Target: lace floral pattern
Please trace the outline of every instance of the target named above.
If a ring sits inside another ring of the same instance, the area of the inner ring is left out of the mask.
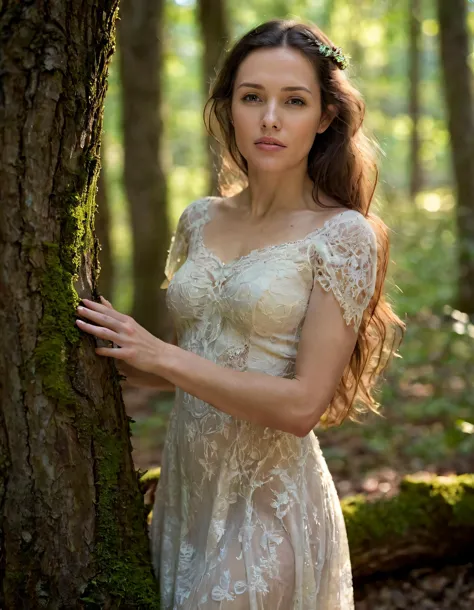
[[[314,431],[303,438],[234,418],[177,387],[162,458],[162,472],[155,499],[150,534],[154,572],[160,582],[161,610],[352,610],[354,606],[350,557],[344,520],[335,487]],[[209,207],[213,198],[194,200],[182,213],[170,246],[165,271],[166,302],[175,322],[179,345],[222,366],[242,371],[253,370],[276,376],[292,377],[300,334],[310,295],[316,281],[326,291],[332,290],[347,322],[357,329],[375,288],[376,237],[368,221],[356,211],[346,210],[300,240],[260,248],[226,263],[204,245],[203,228],[210,220]]]

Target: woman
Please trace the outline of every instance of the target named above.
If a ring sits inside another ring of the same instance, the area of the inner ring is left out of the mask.
[[[176,344],[165,344],[109,305],[89,302],[82,314],[106,328],[81,324],[83,329],[113,341],[122,349],[98,348],[97,353],[117,358],[124,373],[162,387],[176,387],[176,401],[170,417],[150,532],[154,570],[160,584],[162,610],[348,610],[354,607],[349,548],[340,502],[313,428],[322,421],[327,427],[379,406],[371,395],[374,385],[403,336],[403,325],[381,294],[389,256],[385,224],[368,213],[377,177],[369,143],[361,130],[365,104],[343,74],[347,59],[318,28],[292,21],[272,20],[247,33],[230,51],[216,79],[206,108],[208,130],[221,139],[230,160],[247,181],[243,189],[229,197],[205,197],[192,202],[181,215],[164,270],[168,281],[167,303],[176,325]]]

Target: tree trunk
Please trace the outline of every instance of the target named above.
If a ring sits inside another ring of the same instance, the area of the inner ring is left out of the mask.
[[[409,106],[408,110],[411,121],[410,152],[409,161],[410,191],[410,196],[413,201],[422,188],[422,170],[420,160],[420,144],[419,129],[420,107],[420,86],[421,64],[421,0],[410,0],[409,9],[409,31],[410,35],[409,50]]]
[[[167,209],[167,188],[161,153],[163,130],[161,114],[161,76],[163,69],[163,50],[162,45],[164,0],[123,0],[121,4],[120,19],[118,27],[120,68],[123,102],[124,162],[124,179],[131,217],[133,240],[133,273],[134,295],[131,315],[152,334],[165,340],[169,325],[169,317],[165,302],[165,292],[160,291],[167,250],[171,236],[168,226]]]
[[[97,205],[97,213],[95,221],[96,231],[100,246],[100,251],[99,260],[100,264],[99,287],[100,293],[113,303],[113,295],[114,273],[110,239],[110,220],[107,184],[106,178],[104,172],[104,156],[102,153],[101,160],[101,169],[98,181],[98,188],[96,197]]]
[[[225,0],[198,0],[197,8],[200,27],[204,48],[203,64],[204,88],[206,99],[209,93],[211,83],[214,78],[225,48],[229,38],[229,32]],[[219,195],[218,182],[218,176],[220,169],[220,146],[211,136],[207,136],[207,150],[210,173],[210,182],[208,188],[208,195]]]
[[[466,313],[474,315],[474,173],[473,169],[474,151],[474,123],[472,81],[472,73],[468,64],[469,46],[469,37],[467,27],[467,0],[438,0],[438,16],[440,27],[440,50],[447,110],[448,125],[451,139],[453,167],[457,194],[457,218],[459,275],[458,280],[457,308]]]
[[[97,356],[93,350],[100,342],[75,327],[76,307],[82,297],[96,299],[98,244],[94,234],[95,196],[99,169],[100,139],[109,60],[113,53],[117,0],[91,0],[87,3],[69,3],[64,0],[32,3],[4,0],[0,14],[1,53],[0,58],[0,263],[1,267],[0,316],[1,355],[0,360],[0,606],[3,610],[84,608],[158,608],[157,584],[152,575],[142,499],[132,461],[128,422],[121,397],[119,379],[112,359]]]

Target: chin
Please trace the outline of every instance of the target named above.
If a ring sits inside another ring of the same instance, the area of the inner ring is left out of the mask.
[[[279,172],[283,171],[288,168],[288,164],[283,162],[279,159],[274,159],[270,158],[266,159],[255,159],[250,157],[246,159],[249,166],[256,170],[266,171],[271,172]]]

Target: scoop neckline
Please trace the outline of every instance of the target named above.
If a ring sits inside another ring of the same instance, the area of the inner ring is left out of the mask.
[[[241,261],[248,259],[257,254],[287,246],[299,244],[305,242],[308,238],[325,230],[331,222],[336,220],[346,213],[350,212],[361,213],[356,210],[348,208],[337,214],[329,218],[319,227],[311,231],[302,238],[255,248],[244,255],[235,258],[225,262],[212,250],[205,245],[203,234],[203,229],[212,219],[209,209],[212,197],[208,197],[204,199],[204,209],[203,220],[200,224],[198,232],[199,240],[200,245],[204,251],[218,262],[222,268],[227,268]]]

